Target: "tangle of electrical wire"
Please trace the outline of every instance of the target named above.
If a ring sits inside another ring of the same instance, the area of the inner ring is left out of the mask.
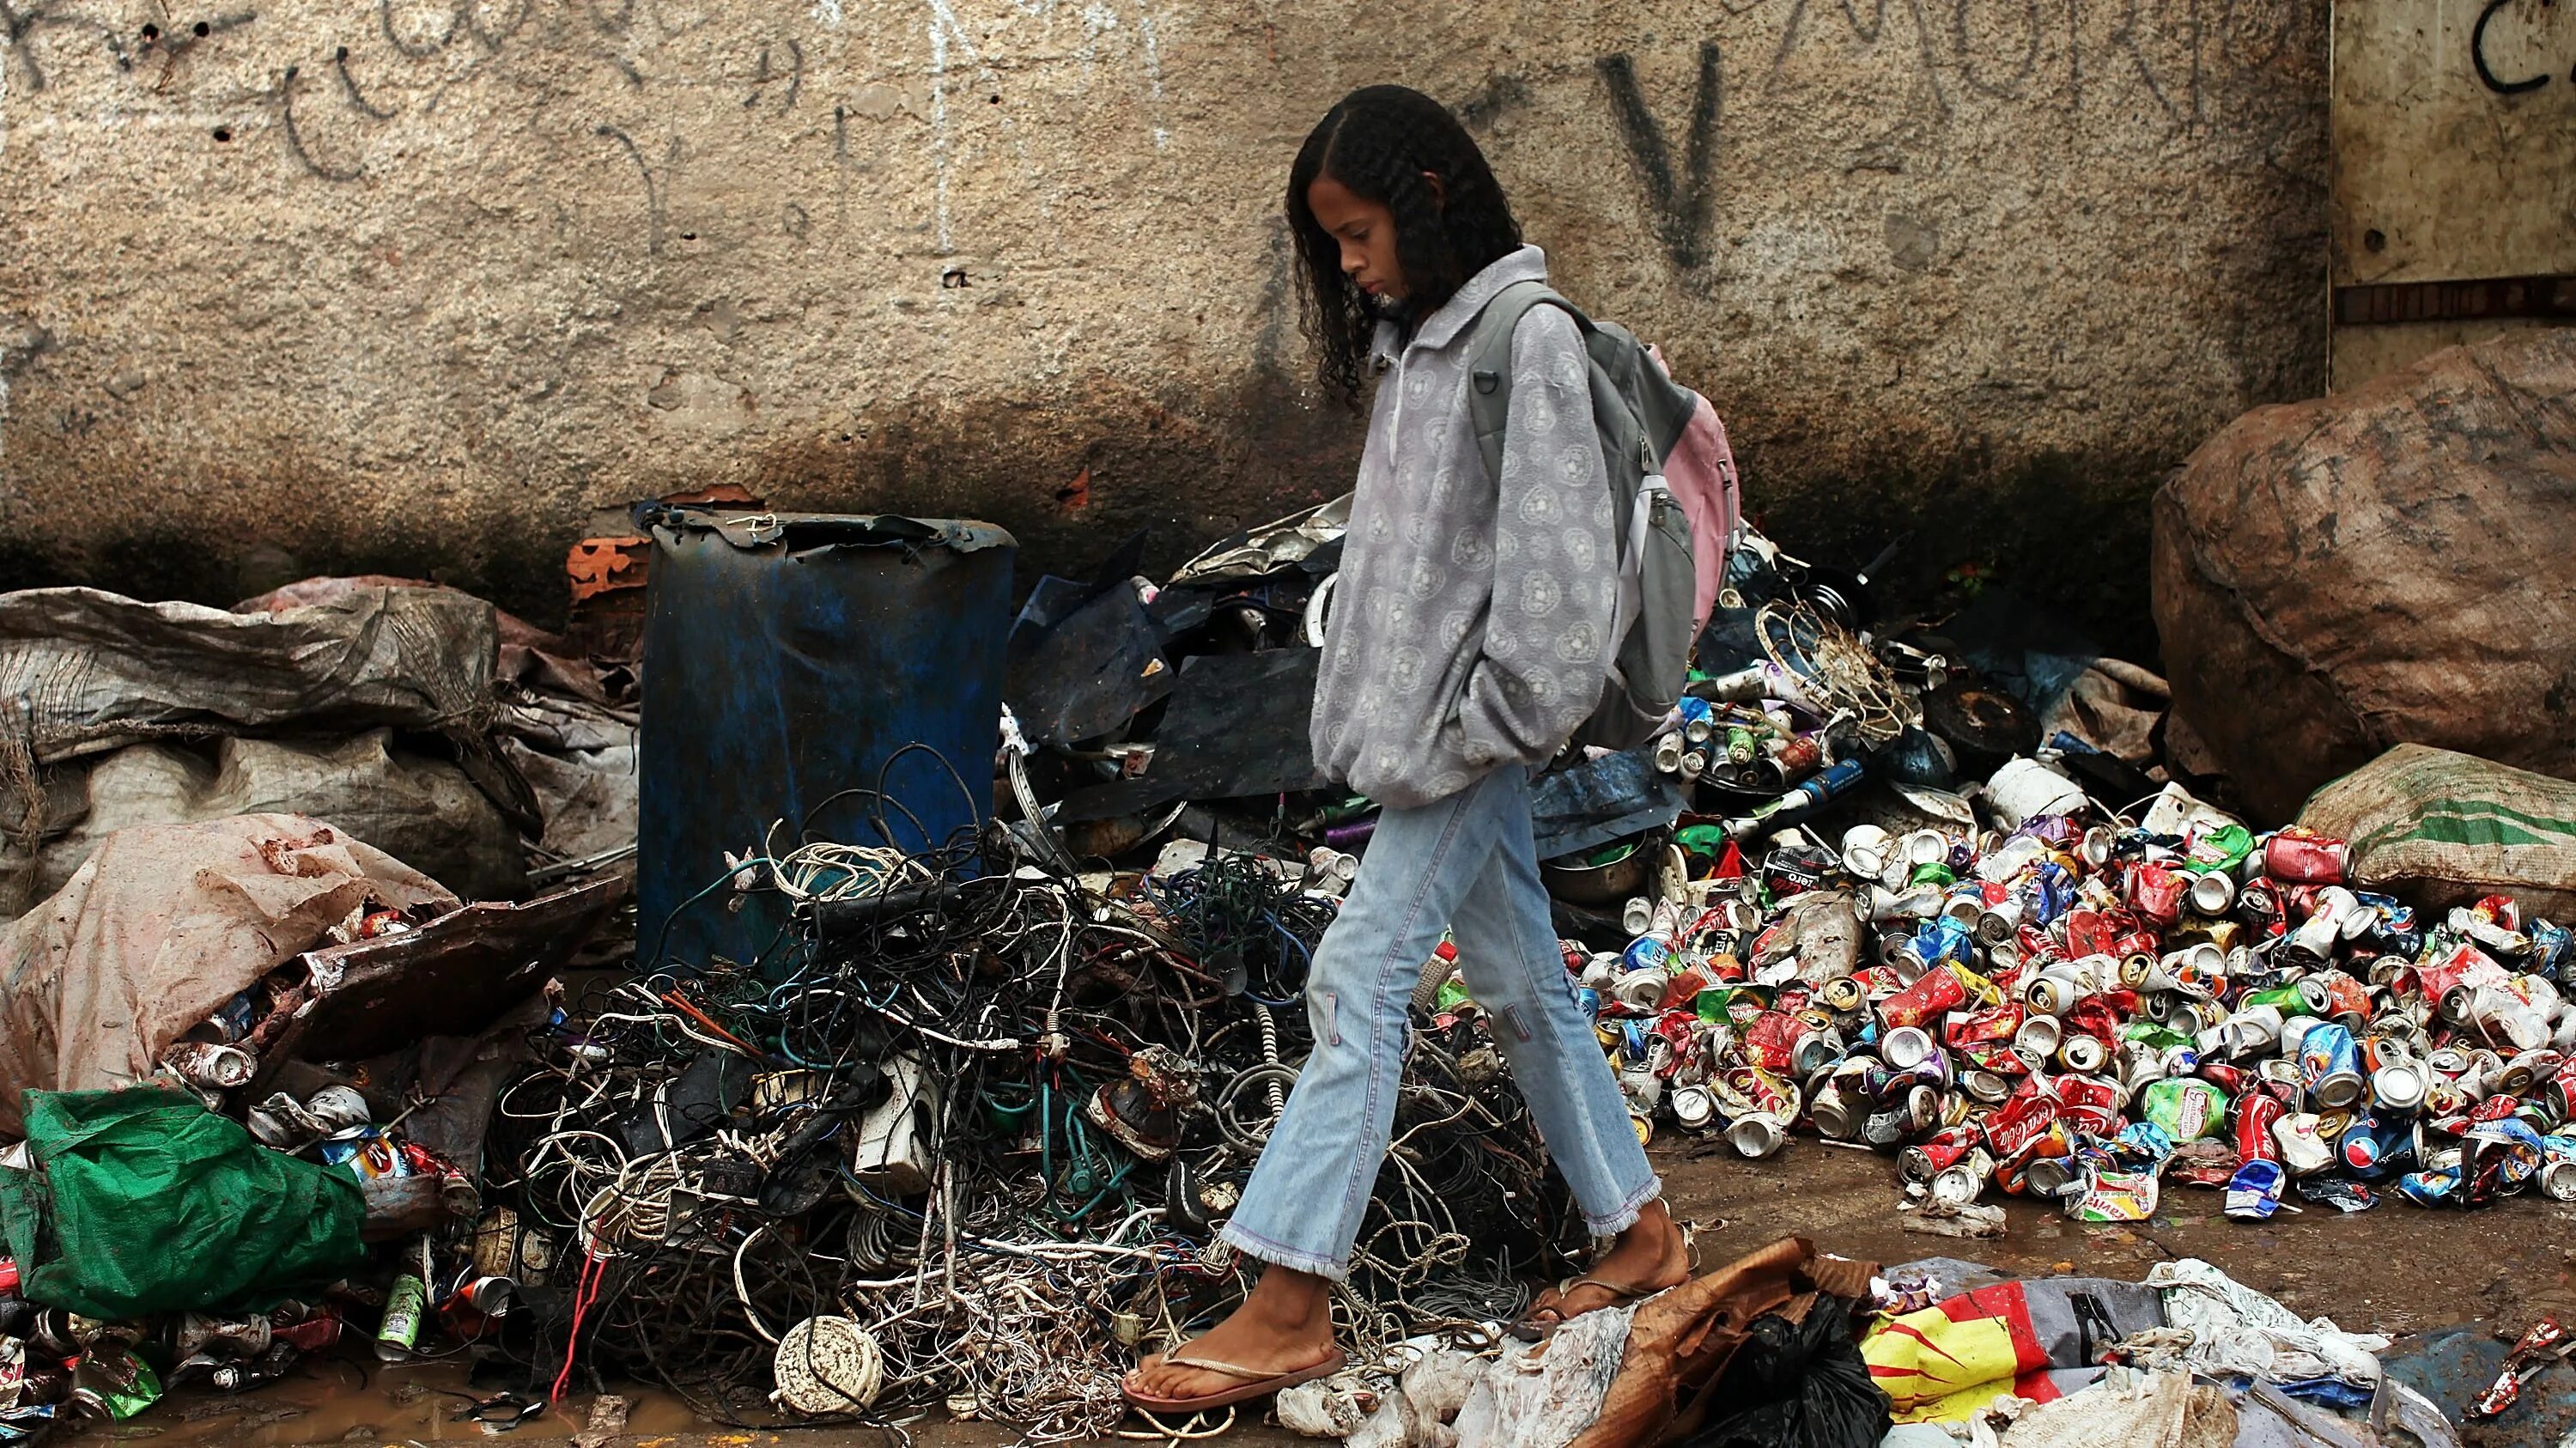
[[[753,884],[791,897],[798,925],[752,965],[668,969],[598,987],[532,1039],[539,1063],[501,1093],[487,1159],[490,1194],[555,1249],[531,1377],[632,1375],[664,1384],[719,1422],[776,1424],[770,1393],[786,1329],[811,1317],[846,1316],[872,1337],[883,1367],[876,1393],[820,1420],[886,1428],[939,1408],[1015,1424],[1030,1444],[1072,1441],[1111,1430],[1124,1413],[1116,1381],[1137,1350],[1180,1342],[1239,1302],[1251,1273],[1215,1239],[1311,1045],[1301,999],[1306,965],[1335,908],[1274,864],[1233,854],[1150,884],[1133,910],[1011,856],[1000,834],[967,835],[909,854],[886,848],[769,840]],[[1415,1332],[1467,1338],[1521,1308],[1520,1278],[1545,1266],[1577,1222],[1483,1025],[1419,1023],[1394,1134],[1335,1313],[1364,1358]],[[1173,1124],[1168,1158],[1131,1149],[1100,1124],[1098,1099],[1150,1047],[1164,1047],[1202,1086]],[[886,1123],[901,1120],[914,1140],[895,1150]]]

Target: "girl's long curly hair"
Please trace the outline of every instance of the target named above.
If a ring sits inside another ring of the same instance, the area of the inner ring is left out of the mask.
[[[1403,315],[1415,321],[1433,312],[1479,271],[1522,245],[1520,229],[1487,162],[1460,122],[1431,97],[1405,87],[1385,85],[1356,90],[1333,107],[1307,138],[1293,164],[1285,208],[1297,250],[1302,327],[1318,353],[1318,377],[1326,389],[1357,407],[1379,311],[1341,271],[1338,243],[1315,217],[1306,199],[1309,186],[1326,175],[1362,199],[1387,205],[1393,217],[1406,291]]]

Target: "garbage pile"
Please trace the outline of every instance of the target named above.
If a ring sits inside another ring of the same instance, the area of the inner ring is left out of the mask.
[[[0,838],[0,917],[15,917],[64,887],[107,838],[131,826],[210,821],[246,814],[291,813],[326,819],[469,898],[502,899],[595,873],[632,853],[635,830],[633,669],[618,660],[593,658],[464,592],[402,578],[315,578],[221,609],[177,601],[145,602],[85,587],[0,592],[0,667],[15,691],[0,711],[0,759],[12,781]]]
[[[2437,1404],[2382,1362],[2389,1338],[2345,1332],[2329,1319],[2305,1320],[2206,1262],[2185,1258],[2156,1264],[2141,1283],[2078,1275],[2024,1280],[1955,1258],[1932,1258],[1886,1269],[1834,1257],[1793,1236],[1770,1244],[1642,1303],[1572,1318],[1543,1345],[1506,1341],[1490,1352],[1429,1336],[1406,1341],[1365,1366],[1282,1392],[1276,1416],[1291,1431],[1369,1448],[1421,1443],[1512,1444],[1519,1448],[1627,1448],[1658,1442],[1693,1448],[1951,1448],[1963,1442],[2018,1448],[2076,1448],[2080,1445],[2285,1442],[2457,1448],[2459,1440]],[[2564,1339],[2550,1322],[2519,1346],[2516,1364],[2547,1357]]]
[[[72,1415],[130,1415],[171,1383],[255,1387],[336,1343],[387,1359],[465,1356],[495,1390],[458,1411],[500,1429],[626,1379],[664,1384],[720,1422],[892,1424],[929,1410],[1011,1423],[1032,1443],[1095,1436],[1125,1415],[1116,1380],[1140,1353],[1182,1342],[1240,1302],[1251,1275],[1216,1239],[1310,1049],[1305,972],[1370,839],[1377,807],[1321,778],[1306,727],[1347,506],[1333,503],[1223,543],[1155,585],[1121,552],[1086,581],[1042,579],[1012,633],[992,820],[935,845],[876,773],[868,844],[780,821],[665,917],[639,921],[641,971],[556,984],[617,904],[613,878],[497,906],[369,845],[408,808],[392,783],[359,790],[388,808],[352,827],[244,808],[264,753],[292,752],[330,792],[409,771],[472,809],[412,822],[522,888],[599,874],[634,849],[632,676],[446,591],[329,580],[224,614],[81,593],[0,599],[0,654],[41,672],[73,669],[61,631],[182,640],[121,667],[194,683],[59,697],[24,731],[35,776],[85,793],[94,840],[32,805],[6,864],[53,897],[6,928],[25,988],[0,1005],[0,1128],[26,1137],[0,1164],[0,1442]],[[2534,1188],[2576,1201],[2576,1012],[2566,1000],[2576,873],[2549,843],[2521,854],[2402,824],[2514,810],[2576,840],[2576,800],[2459,757],[2395,753],[2312,802],[2323,827],[2257,830],[2171,779],[2160,757],[2164,686],[1990,594],[1936,624],[1875,617],[1864,577],[1809,567],[1749,533],[1734,550],[1688,695],[1648,745],[1562,758],[1534,790],[1533,817],[1569,977],[1630,1100],[1636,1131],[1768,1157],[1801,1132],[1894,1155],[1914,1221],[1963,1236],[2000,1231],[1996,1193],[2047,1199],[2085,1221],[2143,1220],[2175,1183],[2221,1190],[2232,1218],[2405,1198],[2467,1207]],[[1728,1377],[1691,1353],[1620,1395],[1631,1313],[1586,1315],[1521,1377],[1463,1365],[1582,1233],[1448,944],[1424,965],[1395,1132],[1335,1315],[1360,1363],[1423,1362],[1430,1420],[1510,1423],[1513,1398],[1574,1434],[1674,1428],[1697,1396],[1705,1442],[1772,1441],[1812,1413],[1882,1424],[1864,1366],[1877,1309],[1912,1311],[1803,1245],[1633,1317],[1669,1343],[1691,1337],[1695,1312],[1805,1299]],[[739,960],[668,947],[690,910],[760,923]],[[1342,1398],[1310,1404],[1340,1431],[1441,1442],[1427,1423]],[[212,640],[278,651],[280,669],[237,683],[186,672]],[[152,771],[187,775],[188,807],[108,808]],[[953,780],[981,816],[986,780]]]
[[[1885,1443],[1939,1448],[1963,1437],[2020,1448],[2083,1444],[2202,1442],[2417,1443],[2429,1448],[2454,1448],[2459,1441],[2438,1405],[2382,1364],[2389,1338],[2344,1331],[2328,1318],[2306,1319],[2206,1262],[2185,1258],[2155,1264],[2140,1284],[2085,1276],[2016,1281],[1956,1259],[1935,1258],[1890,1269],[1873,1284],[1875,1315],[1859,1348],[1902,1425]]]
[[[0,1437],[25,1438],[65,1417],[129,1417],[177,1385],[232,1392],[276,1381],[307,1355],[371,1337],[382,1358],[488,1335],[516,1300],[511,1280],[471,1267],[485,1127],[496,1091],[526,1063],[520,1044],[551,980],[614,909],[623,886],[605,879],[526,902],[462,904],[434,882],[324,823],[287,815],[246,815],[199,823],[131,827],[108,837],[55,898],[0,933],[20,982],[0,1013],[0,1129],[15,1139],[0,1156]]]
[[[2292,1199],[2363,1211],[2389,1190],[2419,1205],[2475,1205],[2535,1187],[2576,1200],[2576,1135],[2553,1136],[2576,1108],[2576,1020],[2557,984],[2575,956],[2568,932],[2493,896],[2426,921],[2395,898],[2349,885],[2345,843],[2295,827],[2261,836],[2172,788],[2136,823],[2098,809],[2073,781],[2022,760],[1999,771],[1984,793],[1996,827],[1975,833],[1929,825],[1897,835],[1869,822],[1850,827],[1835,845],[1785,843],[1749,870],[1730,852],[1674,899],[1630,902],[1649,922],[1623,952],[1585,959],[1580,978],[1636,1108],[1759,1157],[1779,1149],[1792,1124],[1896,1153],[1909,1186],[1951,1216],[1992,1191],[2057,1199],[2084,1221],[2135,1221],[2153,1215],[2163,1181],[2226,1189],[2228,1215],[2260,1220]]]
[[[1323,871],[1225,852],[1156,874],[1117,873],[1099,891],[1019,858],[999,832],[922,855],[818,841],[744,862],[726,888],[785,893],[797,923],[756,963],[707,962],[605,986],[531,1035],[539,1061],[499,1097],[476,1241],[518,1244],[483,1267],[526,1284],[541,1273],[551,1309],[527,1345],[554,1388],[630,1376],[668,1385],[712,1416],[885,1420],[927,1408],[1013,1423],[1029,1442],[1071,1441],[1107,1430],[1125,1413],[1116,1384],[1137,1351],[1180,1341],[1238,1301],[1250,1278],[1212,1231],[1230,1211],[1311,1043],[1299,993],[1340,882]],[[1418,1037],[1404,1078],[1395,1134],[1338,1308],[1346,1332],[1363,1345],[1518,1314],[1527,1277],[1579,1226],[1482,1026],[1460,1022]]]
[[[1792,1443],[1814,1448],[1876,1448],[1890,1425],[1889,1399],[1876,1385],[1860,1349],[1878,1286],[1871,1265],[1820,1253],[1806,1239],[1790,1237],[1768,1245],[1637,1305],[1581,1314],[1565,1322],[1541,1345],[1508,1340],[1490,1348],[1471,1339],[1421,1337],[1398,1344],[1363,1367],[1281,1392],[1276,1415],[1292,1432],[1367,1447],[1506,1444],[1519,1448],[1635,1448],[1655,1442],[1714,1448]]]
[[[2559,994],[2570,936],[2501,895],[2424,911],[2365,883],[2343,841],[2296,827],[2259,833],[2168,779],[2155,754],[2161,683],[1987,597],[1937,625],[1873,619],[1863,579],[1809,567],[1749,531],[1736,549],[1686,697],[1661,737],[1635,751],[1567,760],[1543,782],[1536,812],[1567,959],[1644,1135],[1670,1128],[1769,1156],[1796,1130],[1893,1153],[1926,1216],[1991,1230],[1990,1193],[2042,1196],[2091,1221],[2143,1220],[2170,1182],[2227,1190],[2230,1215],[2258,1219],[2305,1203],[2361,1211],[2391,1191],[2419,1204],[2474,1205],[2539,1186],[2576,1200],[2576,1094],[2576,1016]],[[1211,550],[1159,588],[1139,580],[1042,584],[1022,619],[1011,682],[1023,838],[1058,856],[1137,854],[1161,837],[1254,842],[1327,860],[1365,846],[1371,805],[1313,787],[1301,734],[1316,642],[1327,629],[1341,515],[1331,503]],[[1461,977],[1432,978],[1421,1000],[1443,1029],[1478,1021]]]

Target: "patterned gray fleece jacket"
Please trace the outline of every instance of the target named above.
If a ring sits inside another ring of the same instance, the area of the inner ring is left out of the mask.
[[[1544,253],[1526,245],[1479,272],[1405,340],[1383,323],[1377,337],[1379,379],[1327,632],[1310,727],[1315,758],[1328,774],[1389,807],[1420,807],[1455,793],[1496,767],[1548,761],[1599,703],[1605,683],[1616,585],[1615,526],[1591,406],[1581,332],[1561,308],[1532,307],[1513,335],[1512,399],[1499,479],[1488,477],[1470,423],[1468,333],[1481,307],[1508,283],[1546,278]]]

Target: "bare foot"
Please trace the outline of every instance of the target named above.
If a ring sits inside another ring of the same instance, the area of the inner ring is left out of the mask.
[[[1553,1286],[1543,1291],[1527,1320],[1544,1330],[1566,1319],[1679,1285],[1690,1277],[1691,1266],[1684,1234],[1660,1198],[1644,1207],[1637,1222],[1616,1237],[1611,1247],[1582,1275],[1587,1279],[1561,1295]],[[1603,1284],[1634,1290],[1625,1294]]]
[[[1267,1268],[1241,1307],[1210,1332],[1178,1349],[1174,1355],[1228,1363],[1254,1372],[1286,1374],[1306,1370],[1328,1359],[1334,1353],[1328,1282],[1320,1277],[1274,1266]],[[1243,1386],[1244,1378],[1172,1365],[1159,1354],[1147,1357],[1121,1384],[1131,1396],[1172,1399],[1200,1397]]]

